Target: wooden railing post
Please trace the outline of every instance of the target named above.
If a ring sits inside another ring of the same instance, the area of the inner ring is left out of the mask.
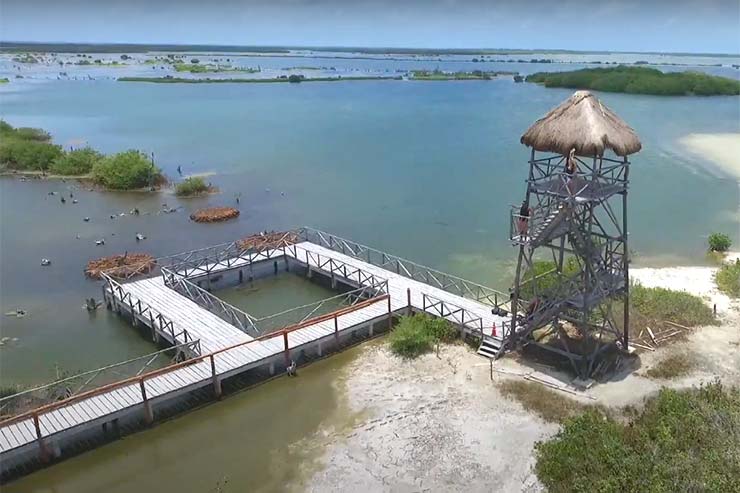
[[[388,330],[390,331],[392,328],[392,315],[391,296],[387,294],[388,308]]]
[[[39,457],[44,464],[50,460],[51,456],[49,449],[42,435],[40,426],[39,417],[38,413],[34,412],[33,417],[34,426],[36,434],[37,441],[39,448]]]
[[[339,337],[338,336],[338,319],[336,315],[336,313],[333,318],[334,320],[334,330],[335,340],[338,344]]]
[[[147,425],[151,425],[153,422],[153,414],[152,410],[151,405],[147,397],[144,379],[140,378],[139,382],[140,384],[140,388],[143,401],[144,415],[144,420]]]
[[[210,354],[210,359],[212,374],[212,378],[214,393],[217,399],[220,399],[222,395],[222,391],[221,382],[216,372],[215,361],[214,354]]]
[[[411,293],[411,292],[410,288],[407,288],[407,314],[409,317],[412,313]]]
[[[287,368],[289,367],[291,363],[290,358],[290,354],[288,338],[288,333],[287,331],[283,331],[284,347],[284,355],[286,367]]]

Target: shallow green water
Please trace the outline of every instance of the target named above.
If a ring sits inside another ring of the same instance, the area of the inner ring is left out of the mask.
[[[287,486],[298,484],[320,454],[319,440],[311,439],[322,423],[340,429],[352,420],[344,402],[342,392],[335,385],[344,368],[363,349],[354,348],[300,370],[296,378],[283,377],[97,449],[42,470],[3,487],[5,493],[80,493],[154,491],[186,493],[200,493],[216,491],[216,486],[228,481],[222,492],[266,491],[285,491]]]

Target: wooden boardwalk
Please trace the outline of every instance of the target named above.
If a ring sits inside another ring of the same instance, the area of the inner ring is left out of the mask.
[[[329,314],[302,321],[273,335],[253,337],[167,285],[164,274],[106,287],[106,295],[115,308],[133,315],[135,323],[149,324],[153,331],[168,321],[170,331],[158,333],[173,344],[199,341],[200,354],[185,362],[102,387],[0,422],[0,459],[12,452],[38,446],[42,453],[50,454],[50,444],[59,438],[111,420],[126,413],[144,411],[145,421],[152,422],[152,404],[210,385],[220,395],[220,383],[223,379],[262,365],[289,362],[291,351],[318,344],[319,356],[322,343],[363,326],[371,329],[374,323],[389,321],[393,314],[423,311],[449,320],[465,331],[490,336],[494,325],[500,328],[505,319],[491,314],[491,304],[459,295],[405,275],[309,241],[303,241],[252,256],[196,266],[187,273],[191,276],[212,275],[221,271],[241,268],[253,263],[281,260],[294,263],[307,269],[355,286],[382,286],[382,291],[371,298]],[[429,269],[424,275],[437,281],[441,273]],[[396,270],[408,272],[407,268],[396,262]],[[500,341],[500,332],[494,339]]]

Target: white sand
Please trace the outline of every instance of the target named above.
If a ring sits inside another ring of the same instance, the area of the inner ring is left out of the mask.
[[[383,340],[364,345],[362,354],[346,369],[337,384],[348,401],[347,405],[357,420],[347,428],[337,429],[330,423],[320,429],[312,443],[318,443],[323,452],[318,460],[320,466],[294,489],[313,491],[467,491],[539,491],[543,488],[532,471],[534,442],[550,437],[559,428],[522,409],[521,405],[502,396],[494,383],[506,378],[522,378],[511,374],[532,374],[560,385],[567,385],[572,377],[534,363],[507,357],[494,364],[509,374],[494,373],[494,382],[489,379],[489,362],[464,346],[443,346],[440,356],[427,354],[414,361],[403,361],[391,354]],[[630,274],[644,285],[680,289],[702,297],[711,306],[716,303],[722,325],[695,329],[685,341],[659,347],[656,352],[642,353],[640,369],[591,388],[587,393],[593,400],[564,393],[560,395],[607,406],[637,405],[664,386],[684,388],[721,377],[725,383],[740,384],[740,303],[717,291],[712,278],[716,269],[710,267],[634,268]],[[668,381],[657,381],[642,376],[647,369],[674,352],[692,355],[697,369],[688,376]]]
[[[721,170],[740,181],[740,133],[724,133],[722,134],[690,134],[680,139],[680,143],[685,146],[688,150],[694,154],[704,157]]]

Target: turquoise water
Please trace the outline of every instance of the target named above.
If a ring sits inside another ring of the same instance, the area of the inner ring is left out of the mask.
[[[179,200],[170,194],[103,193],[75,190],[80,203],[61,205],[48,191],[68,192],[74,183],[0,180],[0,254],[1,312],[25,307],[31,315],[22,319],[2,317],[2,335],[20,340],[1,348],[2,379],[32,382],[48,378],[55,362],[68,369],[84,369],[154,350],[149,343],[105,310],[92,317],[80,308],[85,297],[100,295],[100,284],[85,279],[81,273],[88,258],[140,249],[161,255],[231,240],[256,231],[311,225],[504,290],[513,274],[515,254],[508,242],[508,206],[522,199],[529,151],[518,140],[531,123],[570,95],[571,91],[501,80],[450,82],[370,81],[344,83],[177,85],[138,84],[101,80],[19,80],[0,87],[0,116],[15,125],[44,127],[59,144],[79,146],[83,141],[107,153],[135,147],[154,154],[156,163],[173,177],[179,164],[186,173],[206,173],[222,193],[199,199]],[[630,245],[643,265],[703,263],[706,238],[711,231],[726,231],[738,245],[738,181],[723,174],[702,158],[685,152],[677,140],[690,133],[740,132],[740,106],[736,97],[659,97],[600,93],[601,99],[634,127],[643,140],[643,151],[632,157],[630,200]],[[237,193],[241,195],[241,217],[220,225],[196,225],[187,220],[188,211],[207,205],[234,205]],[[112,220],[108,217],[135,207],[149,214]],[[176,214],[156,215],[162,204],[184,207]],[[381,63],[393,71],[396,61],[340,61],[346,64]],[[527,64],[534,71],[568,64]],[[41,257],[53,259],[51,268],[39,267]],[[133,239],[138,231],[149,237],[139,245]],[[104,248],[93,245],[99,236],[107,238]],[[292,58],[285,66],[309,64]]]

